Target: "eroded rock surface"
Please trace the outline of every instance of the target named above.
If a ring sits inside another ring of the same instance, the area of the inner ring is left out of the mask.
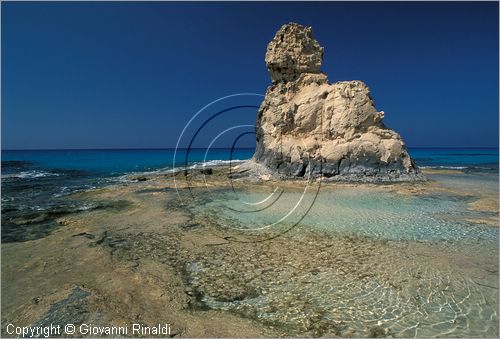
[[[342,180],[365,181],[387,181],[420,180],[424,179],[407,152],[406,146],[399,134],[383,125],[384,112],[376,109],[368,87],[362,81],[343,81],[330,84],[326,75],[320,72],[323,55],[323,49],[312,36],[312,28],[293,23],[282,26],[268,46],[265,59],[272,81],[259,110],[257,121],[257,145],[253,160],[284,176],[297,177],[316,175]]]

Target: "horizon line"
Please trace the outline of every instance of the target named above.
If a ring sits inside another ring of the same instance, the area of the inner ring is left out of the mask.
[[[9,149],[1,149],[2,152],[7,151],[127,151],[138,150],[136,151],[145,150],[176,150],[174,149],[185,150],[189,147],[181,147],[177,148],[173,147],[152,147],[150,148],[45,148],[35,149],[31,148]],[[479,146],[475,147],[465,146],[421,146],[409,147],[408,145],[407,149],[499,149],[499,146]],[[218,150],[224,150],[231,149],[231,147],[212,147],[209,149]],[[233,149],[255,149],[255,147],[236,147]],[[206,150],[208,148],[198,147],[191,147],[190,149],[196,150],[198,149],[202,150]]]

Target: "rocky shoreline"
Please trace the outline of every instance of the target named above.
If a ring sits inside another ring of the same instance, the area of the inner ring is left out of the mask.
[[[33,241],[2,244],[2,283],[4,295],[2,305],[2,336],[6,336],[5,324],[34,325],[45,319],[100,325],[138,322],[153,326],[159,322],[172,324],[172,337],[221,337],[342,336],[346,337],[411,336],[417,334],[409,322],[394,323],[391,318],[412,319],[422,312],[428,312],[435,306],[418,298],[443,289],[453,291],[450,296],[433,295],[435,304],[447,302],[456,310],[464,306],[456,303],[465,297],[462,293],[468,290],[474,298],[482,295],[494,309],[498,285],[497,258],[481,246],[472,254],[437,244],[406,241],[393,241],[350,236],[333,236],[328,233],[302,227],[283,232],[279,229],[266,230],[254,235],[220,227],[218,214],[195,212],[210,200],[207,187],[215,192],[228,185],[228,167],[216,167],[211,173],[194,170],[185,178],[184,173],[143,175],[130,178],[128,183],[76,194],[75,198],[88,200],[129,201],[119,210],[96,210],[67,216],[59,220],[61,226],[46,237]],[[435,190],[452,194],[465,194],[428,183],[373,184],[324,183],[322,191],[348,187],[405,195],[427,194]],[[300,191],[304,179],[284,181],[254,177],[236,179],[238,187],[250,190],[260,189],[267,184]],[[458,317],[452,312],[449,316],[457,322],[441,330],[463,329],[470,325],[467,319]],[[498,332],[497,321],[488,328],[479,328],[471,334],[480,335],[480,330],[493,335]],[[430,325],[421,327],[419,335],[435,333],[436,329]],[[369,305],[381,305],[377,311]]]
[[[268,166],[263,164],[252,159],[234,168],[231,174],[232,178],[246,178],[256,180],[269,180],[294,181],[321,180],[322,182],[357,183],[380,183],[378,184],[413,182],[424,182],[428,180],[424,173],[420,171],[417,173],[403,173],[387,169],[381,169],[365,168],[358,165],[359,171],[355,172],[348,171],[342,172],[338,172],[338,164],[328,164],[321,161],[312,160],[306,163],[295,162],[276,165],[277,170],[273,170]],[[274,154],[268,153],[269,162],[277,162],[274,158]]]

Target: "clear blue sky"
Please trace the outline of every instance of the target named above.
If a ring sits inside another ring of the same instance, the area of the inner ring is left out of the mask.
[[[410,147],[498,147],[499,83],[498,2],[338,3],[252,3],[86,2],[63,3],[30,2],[2,2],[2,149],[95,148],[149,148],[174,147],[178,136],[185,124],[197,110],[212,100],[231,93],[244,92],[264,93],[270,81],[264,62],[265,47],[281,24],[292,21],[313,27],[315,38],[326,48],[323,69],[332,81],[361,79],[370,87],[377,108],[386,112],[386,124],[400,133]],[[255,121],[255,111],[246,110],[241,119],[246,123]]]

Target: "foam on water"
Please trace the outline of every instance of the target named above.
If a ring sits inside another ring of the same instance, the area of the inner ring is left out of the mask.
[[[1,179],[19,178],[23,179],[27,178],[30,179],[46,177],[51,176],[59,176],[59,174],[57,173],[44,171],[36,170],[33,170],[29,171],[23,171],[18,173],[12,174],[3,174]]]

